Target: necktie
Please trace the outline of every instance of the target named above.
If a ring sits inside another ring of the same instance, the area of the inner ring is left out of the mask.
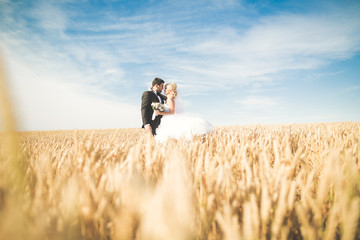
[[[157,95],[159,99],[161,104],[163,104],[163,101],[159,93],[156,92],[156,96]]]

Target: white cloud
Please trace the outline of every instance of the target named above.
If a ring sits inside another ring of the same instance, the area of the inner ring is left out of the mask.
[[[265,96],[257,95],[258,96],[253,95],[251,96],[246,97],[243,99],[239,99],[235,101],[239,104],[240,104],[241,108],[248,109],[263,109],[270,108],[279,107],[282,105],[278,98],[269,97]]]
[[[346,95],[351,94],[352,94],[357,91],[359,91],[360,87],[359,85],[356,85],[352,86],[344,88],[338,89],[335,91],[329,94],[329,96],[334,96],[348,94]]]
[[[208,2],[212,2],[214,5],[214,7],[222,9],[225,8],[229,8],[237,6],[240,6],[242,1],[232,0],[213,0]]]
[[[69,64],[75,64],[93,78],[89,81],[103,85],[110,85],[116,82],[123,83],[129,70],[121,69],[121,64],[132,63],[145,66],[140,70],[146,72],[155,68],[154,73],[163,72],[175,79],[186,79],[191,78],[192,83],[199,85],[206,85],[214,89],[228,83],[236,83],[245,84],[264,81],[273,81],[271,75],[287,70],[294,70],[313,69],[334,60],[343,59],[353,56],[360,48],[360,18],[346,12],[324,15],[304,15],[286,14],[265,17],[249,25],[247,29],[240,30],[235,27],[225,27],[220,24],[216,26],[208,26],[193,24],[187,25],[180,24],[172,18],[167,22],[158,21],[147,11],[140,11],[138,15],[126,17],[115,15],[108,18],[118,20],[111,22],[98,22],[94,23],[71,22],[58,5],[44,3],[43,8],[48,11],[35,10],[42,24],[49,29],[56,28],[59,22],[59,31],[69,23],[74,30],[90,31],[86,34],[60,36],[60,40],[64,41],[60,49],[42,42],[37,47],[44,49],[48,48],[45,53],[49,52],[67,55]],[[204,1],[197,3],[173,3],[169,2],[167,7],[176,7],[181,16],[189,14],[185,7],[203,5],[208,4]],[[214,0],[209,5],[216,6],[220,5],[231,6],[237,2],[231,1],[222,1]],[[109,69],[114,69],[117,73],[109,74]],[[159,10],[153,14],[159,14]],[[169,9],[164,7],[164,11]]]
[[[353,21],[355,19],[343,17],[340,21],[337,15],[323,16],[289,15],[267,17],[263,19],[249,31],[247,33],[244,39],[240,44],[244,44],[243,49],[256,54],[263,57],[279,57],[290,58],[299,57],[297,58],[307,57],[339,59],[353,55],[355,51],[360,50],[360,35],[358,32],[360,25],[359,21]]]
[[[189,61],[187,71],[195,73],[202,73],[207,77],[216,77],[223,76],[222,80],[228,79],[242,83],[255,80],[259,77],[281,72],[287,70],[300,70],[313,69],[332,61],[350,58],[360,50],[360,17],[347,16],[344,12],[339,21],[339,16],[335,14],[325,16],[283,15],[266,17],[254,24],[247,30],[242,32],[238,32],[234,29],[230,28],[223,29],[211,36],[206,35],[203,40],[185,48],[183,50],[196,55],[207,60],[201,61]]]
[[[191,83],[209,90],[221,87],[225,84],[231,83],[246,84],[273,80],[272,75],[288,70],[314,69],[331,61],[350,57],[360,49],[359,17],[341,15],[341,22],[338,15],[330,14],[326,16],[316,15],[291,15],[287,14],[265,17],[254,23],[246,30],[239,30],[233,27],[224,27],[220,25],[212,28],[196,24],[187,29],[173,24],[177,22],[158,22],[145,12],[141,15],[119,18],[117,23],[73,24],[74,29],[90,30],[89,34],[64,37],[63,49],[51,49],[43,52],[63,51],[65,55],[70,53],[72,59],[68,59],[69,64],[76,64],[91,77],[86,81],[103,86],[125,82],[127,71],[118,67],[125,63],[143,64],[141,71],[147,72],[155,66],[154,73],[163,72],[175,79],[191,79]],[[60,10],[55,10],[56,4],[48,8],[57,16],[64,25],[67,21]],[[46,16],[40,16],[46,24],[57,24]],[[200,88],[195,88],[192,93],[201,93]],[[115,74],[109,74],[109,70],[113,69]],[[41,45],[42,49],[46,48],[46,43]],[[233,2],[220,2],[227,5]],[[91,34],[92,30],[99,34]],[[99,45],[99,35],[102,40]],[[211,3],[216,5],[218,1]]]
[[[30,16],[35,19],[36,19],[39,25],[40,26],[45,30],[50,32],[54,32],[57,34],[62,34],[66,28],[67,22],[67,18],[65,14],[58,5],[56,1],[40,1],[34,9],[33,7],[30,11]]]
[[[22,125],[19,126],[23,129],[34,130],[69,129],[93,129],[126,128],[133,127],[137,128],[141,126],[139,110],[136,106],[132,105],[98,98],[80,93],[78,93],[79,88],[72,86],[68,86],[59,82],[47,82],[42,86],[37,86],[37,88],[27,89],[26,94],[20,91],[15,94],[17,102],[18,110]]]
[[[27,62],[24,63],[21,59],[12,56],[11,52],[7,51],[6,58],[8,77],[10,85],[11,93],[20,130],[43,130],[66,129],[85,129],[108,128],[126,128],[133,127],[137,128],[141,126],[141,119],[139,107],[131,104],[118,102],[110,98],[104,99],[103,94],[78,83],[69,81],[69,76],[75,77],[79,75],[78,73],[69,71],[65,72],[53,72],[50,70],[39,71],[37,64],[32,65]],[[68,78],[68,81],[63,81],[64,78]]]
[[[122,120],[129,118],[129,123],[140,122],[140,110],[135,106],[108,100],[128,94],[135,99],[135,95],[146,89],[146,81],[150,81],[156,76],[179,83],[184,96],[205,94],[246,85],[251,87],[261,85],[249,94],[263,94],[263,84],[270,85],[283,71],[315,69],[330,62],[350,58],[360,50],[360,16],[342,10],[337,13],[330,13],[326,15],[285,14],[264,17],[260,19],[248,19],[238,27],[239,19],[234,19],[231,25],[219,23],[206,23],[199,18],[208,17],[217,6],[222,11],[229,7],[236,5],[241,8],[236,1],[230,0],[224,1],[214,0],[209,3],[205,1],[170,2],[155,8],[139,8],[136,15],[127,17],[110,10],[102,21],[86,20],[88,13],[66,9],[56,2],[48,3],[41,1],[30,12],[30,17],[37,19],[41,27],[40,31],[37,25],[29,26],[26,18],[16,17],[16,7],[0,10],[6,17],[0,18],[7,26],[0,34],[3,44],[9,48],[14,82],[19,109],[23,112],[24,126],[47,126],[51,128],[58,118],[63,127],[92,123],[102,124],[107,120],[109,126],[126,125]],[[281,107],[281,99],[258,95],[253,95],[237,101],[243,109],[265,109],[269,107]],[[153,16],[171,15],[172,12],[176,15],[167,22]],[[12,6],[17,4],[4,1],[5,5]],[[63,116],[76,116],[75,118],[61,119]],[[92,16],[99,17],[99,13],[91,12]],[[129,112],[129,115],[120,116],[121,112]],[[103,119],[101,116],[115,116]],[[245,16],[238,16],[243,20]],[[76,21],[77,17],[83,21]]]

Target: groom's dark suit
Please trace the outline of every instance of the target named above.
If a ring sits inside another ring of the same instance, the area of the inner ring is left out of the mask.
[[[149,124],[152,128],[152,134],[155,135],[155,131],[156,129],[160,124],[161,119],[162,115],[156,116],[154,120],[152,120],[152,116],[154,111],[152,108],[151,103],[154,102],[159,102],[159,99],[157,95],[152,91],[145,91],[142,96],[141,111],[143,124],[142,127],[143,129],[145,125]],[[164,101],[166,100],[166,96],[159,94],[162,100]]]

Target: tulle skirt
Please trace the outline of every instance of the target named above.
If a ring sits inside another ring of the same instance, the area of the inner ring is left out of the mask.
[[[160,142],[164,142],[168,139],[179,139],[183,138],[187,140],[191,140],[195,135],[203,135],[208,133],[214,130],[214,127],[210,123],[203,119],[199,117],[192,116],[184,114],[175,114],[171,115],[164,116],[161,120],[161,125],[157,128],[156,133],[156,141]]]

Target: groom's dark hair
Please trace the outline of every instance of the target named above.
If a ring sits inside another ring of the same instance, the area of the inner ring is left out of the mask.
[[[156,84],[161,85],[162,83],[166,83],[165,82],[163,79],[156,77],[152,82],[152,86],[155,86]]]

